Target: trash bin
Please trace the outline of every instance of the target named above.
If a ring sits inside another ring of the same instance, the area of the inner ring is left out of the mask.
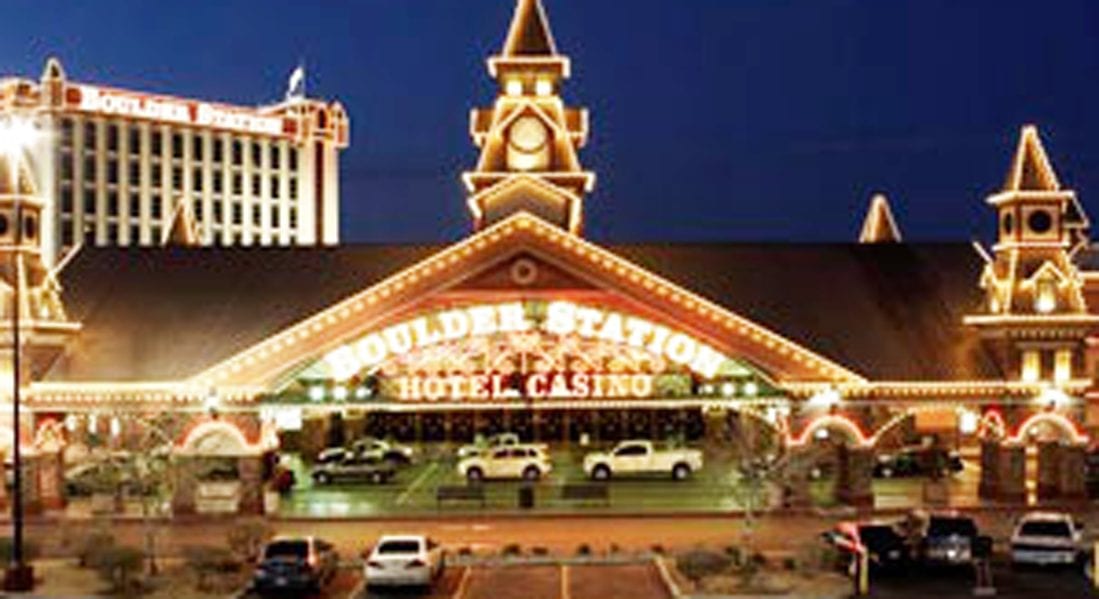
[[[530,509],[534,507],[535,499],[534,487],[530,485],[523,485],[518,490],[518,504],[521,509]]]

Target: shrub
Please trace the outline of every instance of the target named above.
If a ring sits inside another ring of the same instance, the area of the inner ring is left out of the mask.
[[[273,531],[267,522],[257,519],[250,519],[238,523],[230,529],[227,535],[227,540],[230,550],[242,560],[250,562],[255,561],[267,540],[271,538]]]
[[[507,556],[518,556],[522,553],[520,545],[516,543],[508,543],[502,550],[502,555]]]
[[[531,549],[532,555],[539,556],[545,556],[549,555],[549,551],[547,547],[537,546]]]
[[[11,562],[14,549],[13,539],[10,537],[0,537],[0,559],[5,564]],[[27,560],[33,560],[40,556],[39,548],[36,543],[24,539],[23,548],[23,557]]]
[[[725,555],[728,556],[732,564],[738,566],[742,565],[744,560],[743,551],[739,546],[725,546],[724,551]]]
[[[236,556],[227,548],[215,546],[188,546],[183,548],[183,553],[186,564],[196,575],[196,585],[199,591],[211,591],[210,578],[220,574],[238,571],[240,563]]]
[[[583,543],[578,546],[577,551],[577,555],[582,556],[589,556],[592,554],[592,550],[589,544]]]
[[[704,578],[716,575],[726,571],[730,566],[732,562],[731,558],[726,554],[700,549],[694,549],[680,554],[676,558],[676,567],[682,574],[697,585]]]
[[[104,552],[114,547],[115,543],[114,536],[109,533],[102,531],[94,531],[85,535],[77,542],[76,553],[79,567],[89,567],[94,568],[98,566],[98,559]]]
[[[457,551],[458,555],[463,556],[472,556],[473,552],[472,548],[468,546],[462,546]]]
[[[782,565],[783,569],[787,571],[794,571],[798,570],[799,564],[797,558],[790,556],[783,558]]]
[[[111,592],[127,595],[131,594],[140,589],[141,583],[139,575],[143,568],[144,554],[140,549],[124,546],[113,546],[102,551],[97,557],[95,566],[101,578],[110,585]]]
[[[621,553],[621,547],[616,543],[611,543],[608,549],[608,553],[611,554],[616,554]]]
[[[654,554],[659,555],[665,555],[666,551],[665,547],[661,544],[654,544],[650,547],[650,551]]]

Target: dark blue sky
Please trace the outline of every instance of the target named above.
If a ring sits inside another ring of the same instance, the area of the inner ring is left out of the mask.
[[[1021,123],[1037,122],[1062,181],[1075,188],[1094,217],[1099,215],[1099,2],[1088,0],[1009,1],[915,0],[544,0],[560,50],[573,58],[573,78],[565,89],[569,101],[592,109],[593,137],[581,159],[600,176],[596,192],[588,199],[587,235],[598,240],[850,240],[855,236],[871,191],[886,190],[908,239],[988,239],[993,220],[982,199],[1002,182]],[[307,62],[310,93],[342,100],[352,116],[352,146],[343,157],[343,236],[346,241],[433,241],[460,237],[470,230],[458,173],[477,159],[467,129],[468,109],[491,101],[495,90],[484,69],[484,58],[500,47],[513,7],[512,0],[426,0],[155,2],[14,0],[0,22],[0,73],[37,76],[47,55],[58,55],[73,79],[253,105],[280,98],[289,72],[301,57]]]

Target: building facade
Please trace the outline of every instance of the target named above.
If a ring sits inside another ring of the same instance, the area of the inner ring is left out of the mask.
[[[1099,397],[1095,390],[1099,278],[1082,203],[1058,179],[1034,127],[1024,127],[1003,189],[987,199],[999,233],[990,251],[972,244],[905,242],[884,196],[873,199],[858,243],[597,244],[582,237],[585,199],[595,180],[578,159],[590,129],[586,111],[565,106],[560,94],[572,67],[558,51],[539,0],[519,0],[502,52],[487,62],[500,90],[492,107],[472,112],[470,130],[481,157],[464,177],[473,232],[453,245],[370,245],[329,248],[83,248],[57,272],[36,279],[29,296],[57,299],[58,310],[38,316],[24,306],[29,322],[64,324],[28,365],[24,397],[32,414],[23,428],[45,463],[96,438],[121,447],[165,415],[177,418],[172,448],[186,455],[238,456],[249,510],[258,510],[259,456],[281,446],[312,453],[324,444],[332,427],[409,441],[459,443],[480,434],[511,430],[528,439],[557,443],[676,436],[719,447],[740,441],[750,429],[790,456],[838,447],[837,495],[855,505],[873,501],[870,474],[876,453],[926,437],[979,452],[982,495],[1012,502],[1024,498],[1029,479],[1042,497],[1083,498],[1085,456],[1099,427]],[[19,185],[6,193],[33,203],[34,185]],[[1037,454],[1037,467],[1028,471],[1027,450]],[[179,497],[178,508],[187,511],[194,498]],[[13,284],[0,289],[8,306]]]
[[[38,81],[18,78],[0,79],[0,118],[13,116],[29,120],[38,129],[28,153],[43,206],[43,256],[49,265],[75,246],[155,246],[166,242],[173,220],[183,220],[193,241],[204,245],[287,246],[333,245],[339,242],[339,152],[349,144],[349,121],[341,103],[293,97],[274,105],[253,108],[121,89],[70,81],[58,59],[50,58]]]

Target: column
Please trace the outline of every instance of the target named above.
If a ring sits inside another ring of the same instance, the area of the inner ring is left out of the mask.
[[[65,499],[63,491],[63,466],[61,450],[38,453],[37,459],[37,481],[41,506],[45,510],[59,510],[65,507]]]
[[[998,498],[1004,501],[1026,503],[1026,490],[1025,445],[1002,445],[998,461],[999,482],[998,489]]]
[[[1061,452],[1059,478],[1059,498],[1067,500],[1087,500],[1086,483],[1086,458],[1087,450],[1084,444],[1070,444],[1061,446]]]
[[[1037,496],[1039,500],[1049,500],[1058,498],[1060,488],[1061,452],[1061,445],[1057,442],[1039,442],[1038,447],[1037,476]]]
[[[261,456],[245,456],[238,459],[238,472],[241,485],[238,509],[238,514],[253,515],[263,515],[264,509],[263,478],[262,480],[263,465]]]
[[[173,516],[186,515],[192,515],[196,513],[196,498],[195,494],[198,482],[195,473],[196,462],[194,458],[180,456],[174,467],[175,482],[171,502]]]
[[[23,510],[25,515],[39,515],[43,510],[40,483],[38,473],[40,469],[40,456],[32,450],[28,448],[22,450],[21,457],[22,466],[21,479],[23,502]]]
[[[862,447],[849,447],[845,445],[839,447],[838,466],[836,485],[836,497],[840,502],[859,507],[872,507],[874,503],[872,484],[872,476],[874,453],[872,448]]]
[[[978,490],[978,496],[983,499],[993,499],[997,497],[999,492],[999,460],[1001,452],[1001,446],[998,441],[982,440],[980,447],[980,480]]]

